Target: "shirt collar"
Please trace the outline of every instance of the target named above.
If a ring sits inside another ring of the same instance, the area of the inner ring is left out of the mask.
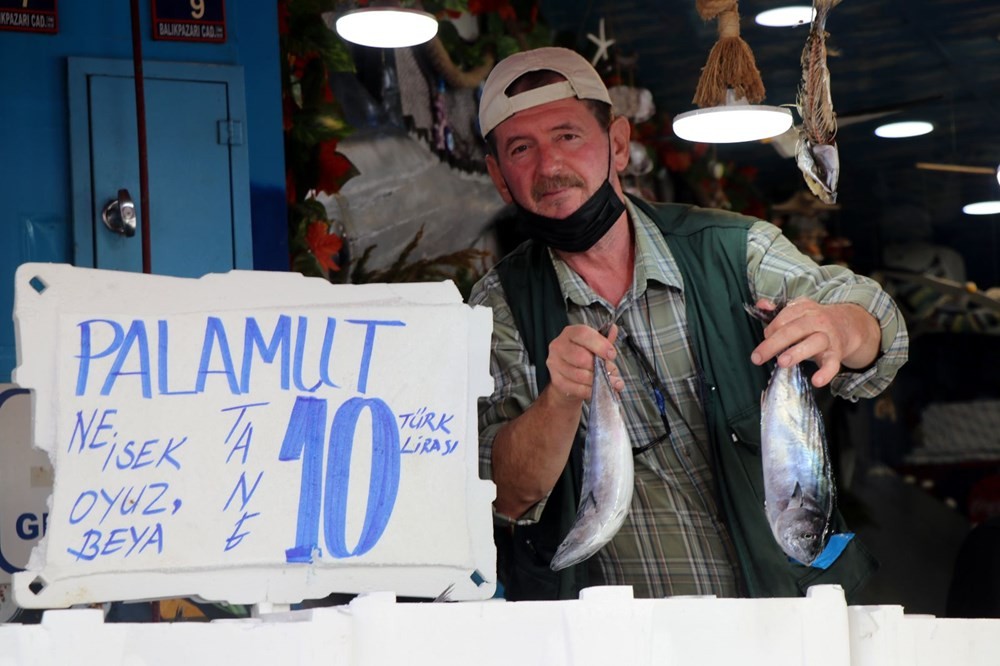
[[[655,281],[665,286],[683,290],[683,279],[663,234],[652,219],[641,209],[633,204],[626,196],[626,206],[635,235],[636,257],[633,280],[633,289],[641,293],[646,287],[649,281]]]
[[[632,287],[626,298],[631,301],[642,295],[651,281],[683,291],[683,281],[676,263],[662,233],[650,217],[626,197],[625,202],[627,212],[633,230],[636,250]],[[587,306],[601,299],[574,270],[570,268],[551,248],[547,248],[565,298],[580,306]]]

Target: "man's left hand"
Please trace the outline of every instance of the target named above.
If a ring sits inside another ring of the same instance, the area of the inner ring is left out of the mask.
[[[751,360],[756,366],[776,357],[779,367],[788,367],[807,359],[813,360],[820,367],[812,376],[813,386],[820,387],[827,385],[844,366],[854,369],[864,368],[874,361],[879,351],[881,336],[878,320],[859,305],[848,303],[824,305],[807,298],[796,298],[788,303],[764,329],[765,340],[751,353]],[[777,307],[769,300],[761,299],[755,304],[760,310],[773,311]]]

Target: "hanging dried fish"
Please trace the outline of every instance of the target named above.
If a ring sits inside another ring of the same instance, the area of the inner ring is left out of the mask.
[[[798,93],[797,104],[802,123],[796,150],[796,161],[810,190],[825,203],[832,204],[836,202],[840,166],[838,149],[835,141],[837,126],[830,89],[830,74],[827,64],[827,56],[825,26],[829,11],[842,0],[813,0],[815,15],[801,57],[803,74]]]

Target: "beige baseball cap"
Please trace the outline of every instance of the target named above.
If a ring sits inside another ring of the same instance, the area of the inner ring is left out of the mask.
[[[511,55],[500,62],[494,67],[485,82],[479,105],[479,120],[481,132],[484,137],[498,125],[519,111],[566,98],[592,99],[612,104],[607,88],[599,75],[587,60],[573,50],[559,47],[544,47]],[[513,82],[525,73],[539,70],[550,70],[560,74],[567,80],[508,96],[506,90]]]

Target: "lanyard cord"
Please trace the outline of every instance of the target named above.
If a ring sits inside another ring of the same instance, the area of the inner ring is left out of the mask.
[[[633,448],[634,455],[638,455],[667,440],[673,433],[667,413],[667,402],[687,428],[689,432],[693,432],[677,406],[673,404],[656,368],[655,361],[651,363],[633,340],[633,336],[623,329],[625,342],[637,360],[648,385],[653,394],[664,429],[664,434],[641,447]],[[646,307],[647,325],[651,336],[653,331],[651,320],[651,312],[648,299],[648,289],[643,294]]]
[[[638,361],[647,383],[653,394],[664,428],[664,434],[645,445],[641,447],[634,448],[633,452],[637,455],[666,440],[671,435],[671,428],[666,413],[666,400],[658,378],[653,367],[639,349],[632,339],[632,336],[626,333],[625,340],[626,344]]]

